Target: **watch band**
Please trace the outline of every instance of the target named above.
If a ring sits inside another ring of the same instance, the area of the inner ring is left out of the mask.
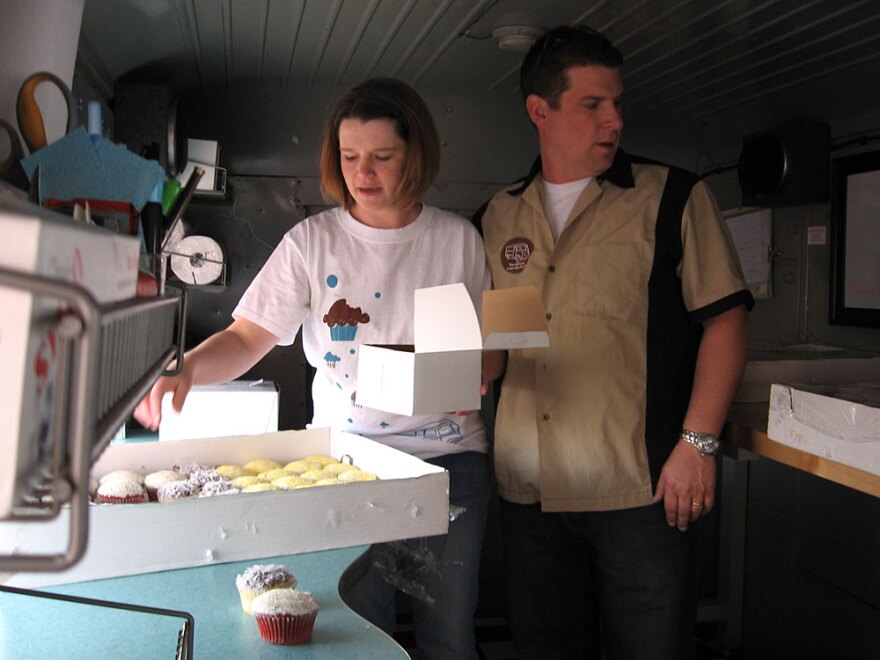
[[[697,432],[686,429],[681,430],[680,439],[692,445],[704,456],[716,456],[720,447],[720,443],[717,437],[709,433]]]

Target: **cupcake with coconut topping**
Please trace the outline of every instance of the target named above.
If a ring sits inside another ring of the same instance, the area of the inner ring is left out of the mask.
[[[305,643],[311,640],[315,622],[319,609],[319,604],[311,593],[290,588],[270,590],[253,600],[252,610],[262,639],[270,643],[288,645]]]
[[[296,587],[297,581],[294,575],[286,568],[279,564],[261,564],[249,567],[240,575],[236,576],[236,587],[239,593],[243,611],[247,614],[251,615],[251,605],[255,598],[264,593],[273,590],[287,588],[292,589]]]

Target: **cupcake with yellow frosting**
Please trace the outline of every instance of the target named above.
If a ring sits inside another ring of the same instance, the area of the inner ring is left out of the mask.
[[[233,487],[239,488],[243,491],[247,488],[256,484],[265,483],[269,483],[257,476],[241,476],[236,478],[232,479],[231,483]]]
[[[331,457],[323,455],[310,455],[301,460],[308,462],[316,462],[322,465],[326,465],[338,462],[337,460]]]
[[[302,460],[295,460],[285,465],[283,468],[285,472],[299,474],[312,469],[319,469],[323,466],[320,463]]]
[[[357,468],[351,464],[338,462],[325,465],[322,469],[326,472],[336,475],[338,475],[344,472]]]
[[[260,481],[247,486],[241,489],[241,493],[247,493],[269,491],[279,490],[279,487],[272,483]]]
[[[226,479],[232,480],[244,476],[253,476],[254,472],[237,465],[221,465],[215,468],[216,472]]]
[[[344,483],[353,482],[378,480],[378,476],[374,473],[363,471],[359,469],[353,469],[341,473],[338,476],[339,481]]]
[[[261,479],[268,482],[272,482],[277,479],[291,474],[287,472],[283,468],[279,467],[262,472],[257,475]]]
[[[272,470],[282,468],[281,464],[276,461],[269,459],[255,459],[248,462],[243,465],[244,469],[248,470],[254,474],[258,474]]]

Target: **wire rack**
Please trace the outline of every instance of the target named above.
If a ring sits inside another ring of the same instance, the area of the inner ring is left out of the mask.
[[[88,536],[89,479],[91,467],[140,400],[159,376],[171,373],[166,369],[173,359],[181,365],[185,330],[186,300],[184,291],[100,306],[88,291],[74,284],[33,274],[0,268],[0,285],[63,301],[67,311],[58,318],[55,388],[52,432],[46,444],[36,447],[25,447],[27,460],[21,461],[14,486],[14,507],[7,519],[37,524],[56,518],[64,505],[70,507],[70,526],[66,551],[57,553],[0,555],[0,571],[62,571],[75,564],[85,552]]]

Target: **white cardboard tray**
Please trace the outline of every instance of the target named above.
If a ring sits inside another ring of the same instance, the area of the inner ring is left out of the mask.
[[[306,552],[446,533],[448,528],[448,473],[443,469],[362,437],[325,428],[251,436],[158,442],[109,446],[92,471],[99,476],[116,469],[132,469],[146,472],[194,462],[217,464],[242,464],[254,458],[269,458],[284,463],[313,454],[350,455],[359,468],[377,473],[381,480],[284,491],[274,491],[210,497],[178,502],[89,506],[90,530],[87,552],[79,563],[62,573],[20,573],[0,576],[0,583],[28,587],[56,584]],[[67,509],[52,523],[0,522],[0,552],[56,553],[66,547],[70,513]]]

